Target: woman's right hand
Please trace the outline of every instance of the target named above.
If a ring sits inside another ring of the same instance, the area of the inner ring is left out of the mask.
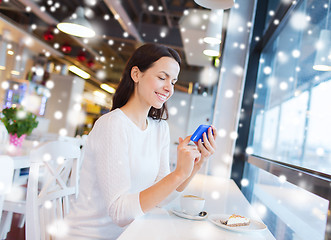
[[[175,171],[178,175],[184,179],[188,178],[191,174],[194,167],[194,163],[200,159],[201,155],[196,145],[188,145],[190,141],[191,136],[187,136],[184,140],[181,138],[179,138],[179,144],[177,148],[177,165]]]

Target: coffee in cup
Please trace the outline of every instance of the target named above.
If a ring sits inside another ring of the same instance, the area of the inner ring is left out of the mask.
[[[205,200],[204,198],[193,195],[183,195],[180,200],[180,204],[182,212],[186,214],[194,216],[199,214],[203,209],[204,208]]]

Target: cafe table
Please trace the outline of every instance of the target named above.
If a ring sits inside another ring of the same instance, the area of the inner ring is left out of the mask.
[[[226,240],[237,239],[250,240],[273,240],[275,239],[267,228],[262,230],[254,231],[238,231],[238,228],[229,230],[212,223],[209,218],[216,214],[227,214],[225,215],[238,214],[247,217],[255,221],[262,222],[255,210],[250,204],[232,179],[221,178],[202,174],[197,174],[187,188],[182,194],[191,194],[204,197],[206,199],[204,211],[208,213],[207,218],[200,220],[193,220],[179,217],[174,214],[172,210],[179,210],[179,204],[180,196],[164,207],[154,209],[143,216],[138,218],[132,222],[120,236],[117,240],[130,240],[134,239],[155,240],[165,240],[169,239],[176,240]]]
[[[14,169],[28,168],[30,166],[29,161],[29,152],[39,144],[39,142],[35,141],[31,141],[25,140],[22,146],[20,147],[16,147],[12,145],[8,144],[2,146],[0,150],[0,154],[9,156],[13,159],[14,165]]]

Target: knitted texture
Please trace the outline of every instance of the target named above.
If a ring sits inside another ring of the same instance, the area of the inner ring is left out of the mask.
[[[80,181],[80,191],[78,199],[74,202],[72,210],[66,219],[69,223],[72,236],[85,236],[85,239],[116,239],[123,230],[123,227],[129,224],[137,217],[143,215],[140,205],[139,198],[139,193],[143,190],[151,186],[170,172],[169,165],[169,141],[170,141],[168,124],[164,121],[160,121],[149,118],[147,129],[143,130],[139,129],[119,108],[98,118],[88,137],[85,153],[84,161],[82,167]]]

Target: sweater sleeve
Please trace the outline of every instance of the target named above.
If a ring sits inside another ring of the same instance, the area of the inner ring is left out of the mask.
[[[161,143],[162,143],[160,157],[160,166],[158,174],[155,182],[157,182],[163,178],[170,173],[169,158],[169,152],[170,138],[169,129],[168,125],[166,121],[162,121],[160,122],[161,126],[160,137],[162,138]]]
[[[115,119],[104,118],[98,120],[95,127],[96,129],[93,136],[96,166],[96,172],[98,183],[101,189],[108,213],[114,223],[122,227],[132,222],[135,218],[144,214],[141,208],[139,200],[139,193],[128,193],[131,186],[130,168],[128,156],[128,144],[127,135],[125,131],[125,126],[121,123],[120,119],[114,118]]]
[[[163,141],[162,139],[163,144],[160,159],[160,166],[159,170],[158,175],[155,182],[159,181],[163,178],[170,173],[169,159],[170,145],[170,138],[169,127],[166,121],[161,121],[162,127],[162,133]],[[180,193],[175,190],[175,191],[171,193],[168,197],[161,202],[158,206],[163,206],[169,203],[180,195]]]

